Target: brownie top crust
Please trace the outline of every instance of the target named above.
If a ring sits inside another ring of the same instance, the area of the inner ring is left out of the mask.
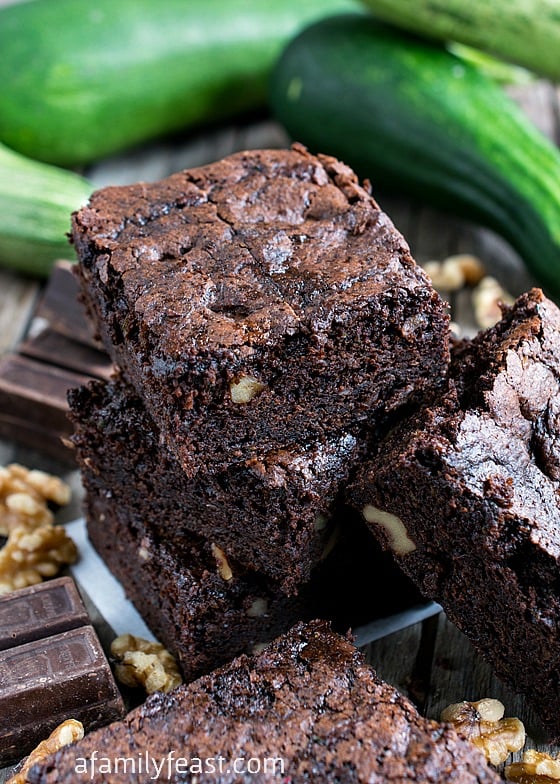
[[[519,529],[556,561],[560,555],[560,310],[539,289],[533,289],[520,297],[512,307],[504,309],[503,318],[494,328],[479,334],[474,340],[459,347],[453,359],[451,373],[455,380],[455,394],[450,395],[449,406],[456,400],[461,412],[455,419],[456,433],[453,450],[447,451],[447,462],[459,473],[471,492],[491,498],[503,509],[506,517],[515,515],[531,521],[529,530]]]
[[[89,759],[93,751],[102,749],[104,757],[135,757],[147,750],[158,762],[172,750],[185,758],[215,758],[219,753],[227,763],[221,773],[202,771],[195,778],[200,782],[258,782],[289,781],[293,784],[308,782],[367,782],[388,780],[418,782],[499,782],[498,776],[488,766],[482,754],[469,742],[460,738],[450,726],[422,718],[411,703],[390,686],[379,679],[348,640],[331,632],[324,621],[299,624],[252,659],[244,655],[213,673],[168,694],[155,694],[125,719],[66,748],[32,770],[29,782],[77,782],[89,776],[76,773],[76,759]],[[235,772],[231,765],[234,759],[276,759],[283,767],[251,775]],[[129,770],[111,776],[110,781],[117,783],[147,780]],[[177,775],[172,770],[170,781],[186,780]]]
[[[413,263],[407,244],[353,172],[338,160],[324,155],[313,156],[297,144],[290,150],[262,150],[236,154],[210,165],[177,173],[157,183],[105,188],[93,195],[88,206],[74,214],[72,236],[81,259],[96,257],[100,279],[109,286],[113,281],[143,329],[149,330],[155,354],[175,361],[189,352],[233,351],[250,354],[255,346],[271,344],[302,329],[319,336],[351,303],[353,310],[366,306],[371,296],[388,289],[430,286],[423,272]]]

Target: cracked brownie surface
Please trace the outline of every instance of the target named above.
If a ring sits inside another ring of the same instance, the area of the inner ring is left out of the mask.
[[[72,238],[80,260],[78,270],[83,298],[107,349],[143,399],[186,472],[213,471],[294,443],[302,444],[343,430],[358,435],[375,419],[416,398],[440,381],[448,362],[447,317],[443,303],[411,256],[405,241],[350,169],[329,156],[313,156],[297,144],[292,150],[248,151],[200,168],[182,172],[156,183],[102,189],[92,196],[89,205],[73,216]]]
[[[385,547],[393,550],[401,566],[426,596],[441,603],[450,619],[469,636],[479,652],[512,689],[523,692],[542,719],[551,738],[560,738],[558,670],[560,659],[560,310],[536,288],[518,298],[495,327],[456,347],[452,357],[448,391],[396,429],[379,446],[378,454],[360,472],[348,495]]]
[[[333,633],[324,621],[298,625],[253,658],[243,656],[211,674],[167,694],[152,695],[143,706],[131,712],[124,721],[113,724],[64,749],[33,768],[27,779],[34,784],[50,784],[88,780],[89,771],[80,775],[78,759],[89,759],[94,749],[108,758],[138,758],[146,751],[159,762],[171,751],[187,759],[215,759],[218,754],[225,759],[222,772],[204,770],[196,775],[197,782],[218,784],[285,781],[294,784],[326,782],[362,783],[378,781],[480,784],[500,781],[498,775],[489,768],[482,754],[468,741],[459,737],[449,724],[440,724],[421,717],[410,701],[380,679],[348,640]],[[129,769],[112,774],[109,780],[115,784],[147,780]],[[262,768],[258,773],[234,772],[234,760],[248,761],[261,760]],[[185,781],[185,772],[181,777],[171,765],[170,781]],[[282,761],[283,769],[262,764],[264,759]]]

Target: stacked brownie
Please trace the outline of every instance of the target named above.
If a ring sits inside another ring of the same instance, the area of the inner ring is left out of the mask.
[[[103,189],[92,196],[89,205],[73,216],[72,238],[79,256],[78,272],[83,301],[121,376],[70,395],[78,458],[87,492],[86,507],[90,537],[146,616],[184,663],[194,662],[188,677],[267,639],[311,612],[334,618],[334,604],[325,603],[319,614],[314,598],[336,579],[348,606],[364,598],[363,584],[354,577],[381,569],[379,551],[370,549],[343,504],[343,491],[379,433],[403,407],[413,405],[440,385],[448,364],[447,317],[444,305],[410,255],[407,244],[350,169],[329,156],[313,156],[298,145],[290,150],[243,152],[202,168],[179,173],[157,183]]]
[[[326,437],[362,434],[374,417],[417,398],[439,378],[448,360],[444,305],[411,257],[407,244],[348,167],[327,156],[314,157],[298,146],[290,151],[255,151],[237,154],[209,166],[176,174],[156,184],[103,189],[74,217],[72,237],[81,262],[79,270],[85,302],[110,354],[137,391],[160,428],[163,438],[189,476],[214,472],[251,459],[262,460],[270,451],[314,444]]]
[[[298,620],[327,616],[340,631],[421,601],[421,596],[400,570],[396,569],[389,554],[384,553],[356,514],[347,509],[332,537],[329,549],[307,583],[300,587],[297,596],[287,596],[272,579],[230,558],[227,562],[232,574],[229,580],[220,575],[210,541],[189,529],[190,508],[179,500],[188,495],[193,481],[185,478],[175,458],[160,442],[158,430],[139,399],[120,377],[109,383],[98,382],[70,392],[70,405],[75,424],[74,442],[82,461],[82,472],[87,490],[85,506],[91,540],[160,641],[176,654],[185,678],[189,680],[229,660],[234,652],[248,652],[277,636]]]
[[[399,564],[427,596],[441,603],[450,619],[469,636],[476,648],[510,687],[525,694],[542,719],[552,739],[560,738],[559,699],[560,635],[560,310],[536,288],[520,297],[496,326],[454,349],[447,391],[393,430],[378,446],[377,455],[364,465],[347,494],[352,504],[360,511],[383,546],[394,552]]]

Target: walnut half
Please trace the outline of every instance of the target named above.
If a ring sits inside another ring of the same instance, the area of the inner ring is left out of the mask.
[[[267,386],[253,376],[241,375],[231,382],[230,387],[230,395],[232,402],[239,404],[246,404],[259,395]]]
[[[403,556],[415,550],[417,546],[410,537],[404,524],[400,518],[393,514],[377,508],[368,503],[362,510],[363,518],[369,523],[373,523],[384,529],[387,535],[389,546],[397,556]]]
[[[507,781],[517,782],[519,784],[554,784],[560,781],[560,758],[554,758],[545,753],[532,749],[524,752],[522,760],[505,767],[504,773]]]
[[[52,523],[54,518],[48,506],[49,500],[60,506],[67,504],[70,500],[71,488],[59,478],[38,470],[31,470],[21,465],[14,463],[0,468],[0,535],[7,536],[14,527],[25,527],[29,530],[33,530],[39,526]]]
[[[474,313],[477,324],[480,328],[485,329],[492,327],[499,321],[502,316],[502,312],[500,306],[500,302],[509,305],[513,304],[514,298],[506,291],[502,287],[496,279],[490,276],[485,276],[479,283],[473,291],[472,298]]]
[[[218,573],[224,581],[230,581],[233,577],[233,573],[224,551],[214,543],[211,543],[210,548],[211,548],[211,552],[216,561]]]
[[[26,784],[27,780],[27,774],[31,768],[49,755],[54,753],[65,746],[81,739],[84,735],[84,728],[81,722],[73,719],[68,719],[56,727],[49,736],[49,737],[39,743],[37,747],[29,754],[20,770],[5,783],[8,784]]]
[[[24,527],[17,527],[12,530],[5,545],[0,551],[0,595],[41,582],[43,578],[56,576],[63,565],[74,563],[78,555],[76,545],[61,526],[44,525],[30,532]]]
[[[466,286],[473,286],[478,284],[486,274],[485,269],[480,259],[470,254],[457,254],[440,261],[430,261],[424,264],[424,268],[431,279],[434,287],[439,291],[454,292]]]
[[[111,647],[111,653],[118,661],[115,667],[115,675],[122,684],[134,688],[142,685],[148,694],[158,691],[168,692],[183,682],[175,660],[162,644],[144,639],[130,634],[122,634],[113,640]]]
[[[484,753],[489,763],[496,766],[502,764],[512,752],[519,751],[525,743],[525,731],[524,726],[518,718],[503,718],[505,709],[503,704],[498,700],[486,698],[475,702],[465,701],[450,705],[441,712],[441,720],[449,722],[454,726],[458,733],[467,738]]]

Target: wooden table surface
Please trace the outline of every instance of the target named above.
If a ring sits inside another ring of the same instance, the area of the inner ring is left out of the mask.
[[[411,697],[423,714],[436,718],[447,704],[465,699],[498,698],[506,705],[506,715],[521,717],[529,734],[528,745],[550,750],[540,739],[537,721],[522,699],[505,689],[494,676],[488,666],[475,654],[466,638],[451,625],[442,613],[421,623],[411,626],[367,646],[367,657],[381,675]],[[474,253],[482,259],[490,272],[506,283],[512,295],[518,294],[532,283],[519,261],[505,243],[488,231],[436,212],[421,205],[378,192],[373,181],[375,196],[407,239],[417,260],[422,263],[461,252]],[[195,135],[172,144],[157,144],[101,163],[86,172],[96,186],[126,183],[138,180],[153,180],[179,169],[209,162],[236,150],[261,147],[284,146],[288,141],[283,132],[272,121],[264,120],[240,127],[223,128]],[[15,348],[24,333],[42,285],[39,281],[26,279],[12,272],[0,270],[0,355]],[[71,506],[59,514],[58,521],[65,522],[79,516],[82,491],[79,475],[53,460],[14,443],[0,442],[0,465],[15,461],[64,475],[75,491]],[[516,88],[515,95],[543,131],[560,142],[558,93],[547,83],[538,82],[527,88]],[[452,301],[453,317],[471,335],[476,329],[468,294],[461,293]],[[0,784],[6,776],[0,770]]]

